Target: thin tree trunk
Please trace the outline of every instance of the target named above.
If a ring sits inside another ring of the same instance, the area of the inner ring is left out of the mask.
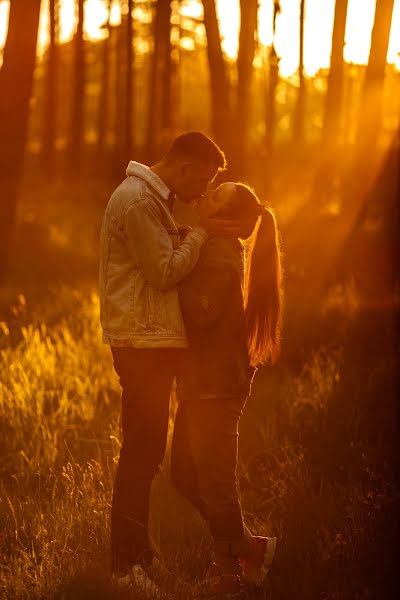
[[[84,0],[78,0],[78,21],[77,28],[74,40],[74,59],[75,63],[74,72],[74,83],[71,118],[71,133],[69,153],[70,163],[71,168],[75,170],[81,163],[83,149],[84,133],[84,103],[85,81],[85,62],[83,33],[84,11]]]
[[[158,0],[155,10],[156,10],[154,22],[154,49],[152,60],[150,75],[150,98],[147,127],[147,156],[149,163],[153,162],[158,154],[158,147],[160,143],[160,137],[163,130],[170,128],[171,124],[171,52],[170,35],[171,5],[170,0]]]
[[[170,104],[169,111],[170,120],[169,125],[171,132],[177,130],[180,119],[181,91],[181,75],[180,70],[181,50],[180,46],[181,38],[181,28],[180,7],[182,0],[178,0],[175,10],[171,14],[171,19],[176,15],[178,20],[178,24],[174,26],[177,30],[178,36],[178,40],[171,44],[170,53],[170,71],[171,75],[169,85],[168,87],[170,96],[169,97]]]
[[[36,49],[40,10],[40,0],[13,0],[10,7],[8,33],[3,56],[3,64],[0,70],[0,285],[4,282],[13,229],[15,221],[18,189],[22,172],[24,153],[26,141],[29,112],[29,106],[32,89],[34,68],[36,59]]]
[[[171,127],[172,121],[172,117],[171,113],[172,107],[172,93],[171,82],[172,72],[171,49],[171,44],[170,40],[171,32],[171,5],[170,0],[168,0],[168,11],[165,11],[161,33],[162,43],[164,50],[161,54],[162,66],[161,70],[162,74],[162,96],[163,100],[161,108],[162,117],[161,122],[162,130],[167,130]]]
[[[293,139],[296,144],[302,144],[304,137],[304,122],[305,100],[304,75],[304,33],[305,11],[305,0],[300,0],[300,16],[299,20],[300,30],[299,57],[299,86],[296,104],[294,112],[293,133]]]
[[[120,24],[115,29],[115,88],[114,92],[115,106],[113,126],[115,142],[115,146],[112,158],[112,169],[114,177],[121,176],[121,166],[130,158],[125,155],[125,133],[126,93],[126,68],[125,35],[125,18],[123,17]]]
[[[269,77],[266,96],[265,113],[265,144],[267,151],[271,151],[274,140],[274,135],[276,123],[275,95],[279,77],[279,59],[274,45],[276,28],[276,19],[281,9],[279,0],[274,2],[273,21],[273,36],[272,45],[269,54]]]
[[[49,45],[47,56],[47,73],[44,108],[43,131],[43,143],[42,150],[43,168],[45,173],[50,179],[54,177],[55,167],[55,157],[54,153],[55,131],[56,109],[56,87],[57,65],[57,58],[56,31],[57,27],[56,10],[57,0],[49,0],[49,32],[50,36]]]
[[[107,24],[106,26],[108,35],[107,36],[103,43],[103,69],[102,73],[100,95],[98,111],[98,121],[97,132],[98,130],[97,145],[98,155],[101,161],[105,158],[105,148],[109,111],[109,98],[110,76],[110,62],[111,40],[111,28],[110,24],[111,8],[111,0],[108,0],[107,4],[108,16]]]
[[[368,148],[369,154],[376,147],[381,121],[382,100],[385,72],[391,25],[394,2],[394,0],[377,0],[373,30],[372,30],[370,54],[366,72],[360,109],[360,114],[358,124],[358,133],[357,138],[359,147],[361,151]]]
[[[228,72],[222,51],[215,2],[214,0],[202,0],[204,11],[204,22],[206,31],[207,43],[207,51],[210,77],[211,107],[212,129],[216,140],[229,155],[231,131],[231,113]]]
[[[237,152],[236,156],[237,166],[239,172],[243,167],[247,153],[250,121],[250,112],[251,86],[253,71],[253,63],[255,51],[255,34],[257,30],[257,11],[258,5],[257,0],[240,0],[241,15],[241,19],[237,65],[238,78],[237,97],[236,118],[237,128],[236,132],[237,138]]]
[[[133,42],[133,22],[132,18],[133,0],[128,0],[128,9],[126,29],[126,94],[125,117],[125,155],[127,160],[129,160],[131,156],[132,146],[132,129],[133,121],[132,117],[134,109],[133,104],[133,65],[134,61]]]
[[[343,78],[344,64],[343,51],[345,40],[345,32],[348,4],[348,0],[336,0],[334,23],[332,38],[332,47],[330,68],[328,78],[328,85],[325,106],[325,112],[323,136],[323,142],[325,146],[330,146],[337,138],[340,122],[343,88]]]
[[[343,100],[343,90],[344,64],[343,51],[345,40],[345,30],[347,14],[348,0],[336,0],[335,13],[332,40],[331,62],[328,78],[328,85],[325,103],[325,112],[319,157],[319,163],[317,167],[312,194],[312,201],[320,203],[327,195],[332,186],[334,179],[340,172],[340,167],[338,157],[338,141],[341,119],[341,111]]]
[[[359,182],[362,181],[364,186],[373,184],[383,159],[378,149],[381,120],[382,100],[387,54],[389,42],[394,0],[377,0],[374,23],[371,39],[371,48],[364,83],[363,91],[361,100],[355,151],[351,172],[349,172],[345,188],[345,196],[343,207],[345,218],[349,220],[354,213],[354,229],[358,228],[363,221],[368,210],[371,197],[366,194],[357,202],[359,195]]]

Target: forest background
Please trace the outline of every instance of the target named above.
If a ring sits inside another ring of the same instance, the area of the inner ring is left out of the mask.
[[[177,134],[194,128],[210,134],[226,152],[229,169],[217,179],[246,180],[276,212],[284,257],[285,315],[280,363],[259,370],[241,425],[239,477],[246,520],[253,532],[279,536],[279,547],[267,589],[246,591],[249,598],[345,600],[398,597],[399,488],[398,407],[399,216],[400,0],[218,0],[0,0],[0,388],[0,544],[1,552],[0,593],[3,598],[113,598],[107,579],[111,487],[119,446],[119,388],[107,349],[100,343],[97,285],[99,227],[108,196],[124,176],[129,159],[154,163]],[[207,528],[169,485],[167,456],[153,489],[152,537],[174,575],[173,597],[188,598],[191,583],[204,573],[212,548]],[[176,218],[192,223],[193,215],[178,204]],[[171,427],[177,406],[172,394]]]

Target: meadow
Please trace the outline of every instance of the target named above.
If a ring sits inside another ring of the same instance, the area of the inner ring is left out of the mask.
[[[113,371],[109,349],[101,343],[96,285],[97,235],[103,201],[93,204],[99,190],[75,188],[71,207],[71,189],[54,183],[37,191],[29,182],[24,185],[14,252],[10,262],[13,279],[3,294],[0,322],[0,544],[1,552],[0,597],[9,600],[115,598],[109,584],[109,515],[113,475],[119,451],[119,384]],[[259,369],[241,422],[239,478],[246,521],[253,533],[278,536],[277,554],[265,589],[247,591],[243,598],[270,598],[276,600],[384,600],[397,597],[398,585],[396,558],[399,536],[399,511],[396,382],[397,358],[395,348],[393,310],[360,305],[357,287],[351,279],[334,285],[316,307],[306,340],[284,332],[282,359],[277,366]],[[174,577],[163,586],[172,598],[191,598],[191,585],[205,573],[212,550],[211,537],[197,513],[176,494],[169,481],[169,451],[152,488],[151,538]],[[294,278],[286,255],[286,318],[289,325],[300,319],[301,281]],[[177,399],[172,392],[170,415],[171,434]],[[46,278],[49,270],[54,274],[50,282]],[[136,591],[131,598],[142,598]]]

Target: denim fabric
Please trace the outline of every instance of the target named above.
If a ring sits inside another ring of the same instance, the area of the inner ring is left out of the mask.
[[[99,290],[100,296],[100,316],[103,333],[103,341],[113,346],[129,346],[141,348],[174,347],[187,347],[187,337],[179,303],[176,285],[194,266],[198,259],[201,246],[207,238],[206,231],[196,226],[181,243],[175,223],[168,208],[167,202],[170,192],[166,185],[148,167],[131,161],[127,170],[127,177],[113,193],[106,208],[101,229]]]
[[[152,481],[163,459],[166,447],[169,412],[169,402],[172,383],[177,370],[182,351],[178,349],[142,349],[115,347],[112,351],[115,370],[119,376],[122,389],[122,408],[121,419],[123,438],[114,484],[111,517],[111,533],[112,567],[113,571],[122,571],[138,562],[145,562],[151,551],[148,533],[149,501]]]
[[[254,372],[250,365],[246,341],[242,286],[244,260],[242,247],[237,240],[213,238],[204,245],[199,261],[190,274],[179,286],[179,295],[190,346],[184,354],[178,378],[178,392],[179,404],[175,422],[171,456],[171,477],[175,486],[200,512],[208,522],[218,553],[233,556],[245,555],[250,534],[243,522],[236,472],[238,447],[238,423],[249,393]]]
[[[204,399],[197,397],[180,399],[175,421],[171,453],[171,480],[176,488],[200,513],[207,520],[217,548],[229,548],[231,554],[241,555],[245,546],[245,527],[243,521],[236,474],[238,445],[238,425],[245,403],[244,398],[212,398]]]

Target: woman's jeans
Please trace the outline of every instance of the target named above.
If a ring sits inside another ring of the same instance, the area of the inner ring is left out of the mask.
[[[176,374],[182,350],[169,348],[153,349],[141,349],[122,347],[112,347],[115,370],[119,376],[122,389],[122,406],[121,419],[123,435],[123,441],[114,483],[111,516],[111,537],[112,567],[113,571],[122,571],[139,562],[144,564],[152,559],[148,533],[149,504],[151,485],[165,454],[168,427],[170,394],[173,380]]]
[[[208,522],[214,540],[217,553],[232,556],[242,556],[247,550],[247,539],[250,534],[244,525],[239,497],[236,472],[238,449],[238,424],[245,402],[244,398],[215,398],[203,399],[185,398],[180,400],[175,421],[171,455],[171,478],[175,488],[193,504]]]

